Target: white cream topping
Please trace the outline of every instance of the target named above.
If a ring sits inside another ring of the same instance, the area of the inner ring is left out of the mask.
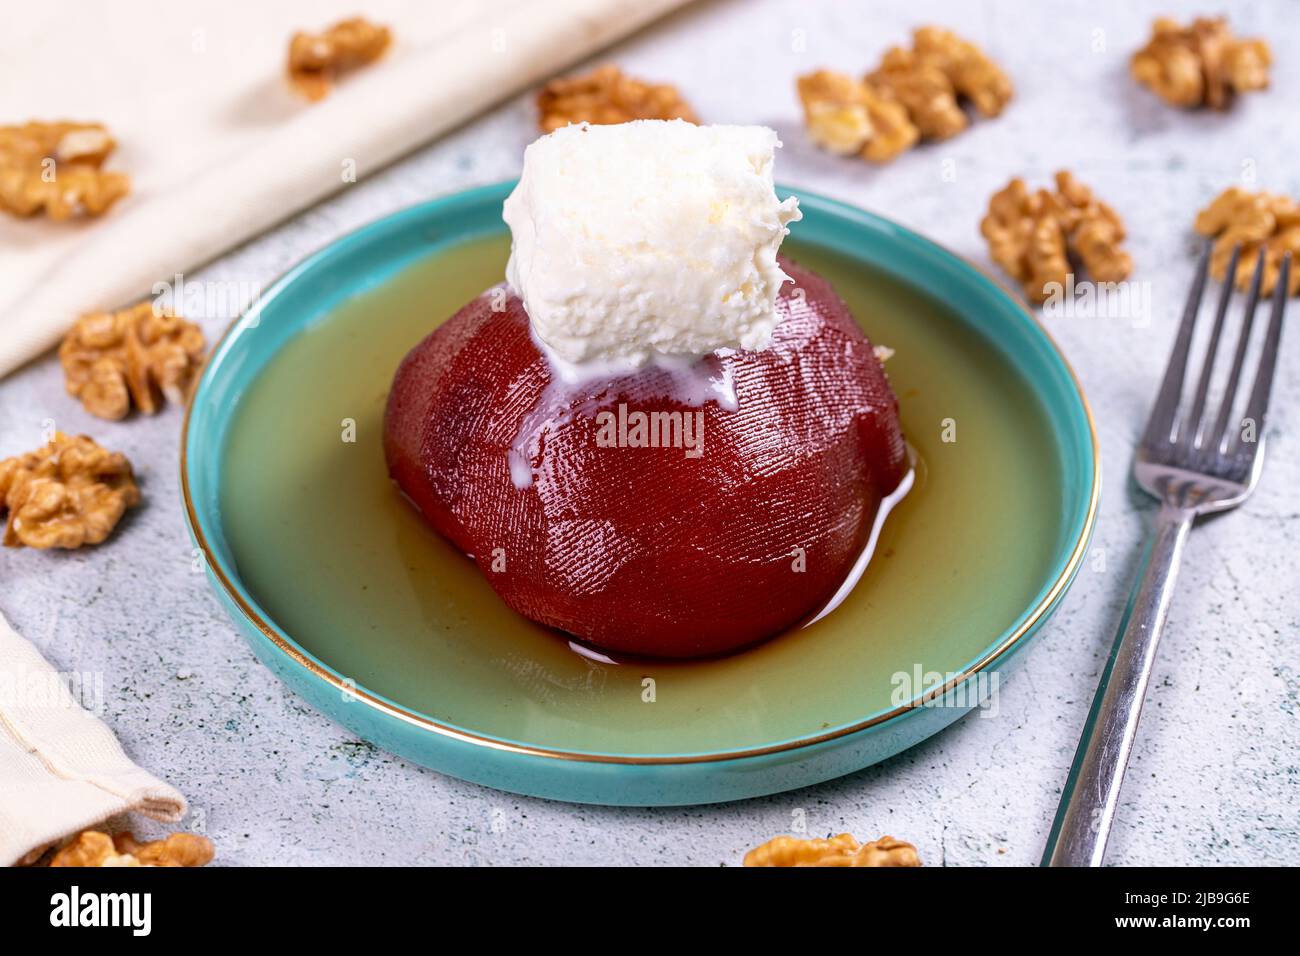
[[[503,206],[513,239],[506,279],[525,304],[534,338],[560,377],[570,382],[624,374],[650,364],[681,368],[719,349],[763,349],[778,321],[775,305],[779,288],[788,279],[775,260],[788,223],[801,218],[794,197],[781,202],[774,192],[772,167],[779,140],[772,129],[753,126],[697,126],[676,120],[635,122],[610,126],[571,125],[538,139],[526,149],[522,178]]]

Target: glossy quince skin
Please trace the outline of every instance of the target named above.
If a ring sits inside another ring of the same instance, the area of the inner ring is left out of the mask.
[[[432,526],[475,561],[499,596],[518,613],[610,652],[676,658],[723,654],[786,631],[823,607],[849,573],[865,544],[883,497],[898,487],[909,466],[895,398],[869,340],[826,280],[786,259],[781,262],[793,281],[784,285],[777,304],[781,317],[769,348],[710,357],[731,378],[736,403],[675,398],[671,377],[656,370],[568,390],[557,404],[549,365],[534,343],[521,300],[502,288],[473,300],[411,350],[396,373],[385,412],[385,450],[392,479]],[[608,422],[620,403],[633,410],[702,414],[701,448],[609,446]],[[521,484],[509,461],[529,414],[539,439],[527,446],[527,480]],[[536,429],[539,404],[548,418]]]

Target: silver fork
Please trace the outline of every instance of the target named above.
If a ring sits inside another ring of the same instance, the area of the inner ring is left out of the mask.
[[[1245,306],[1243,323],[1217,414],[1210,422],[1206,415],[1211,378],[1237,271],[1240,248],[1233,250],[1193,399],[1183,403],[1182,393],[1195,324],[1205,289],[1210,249],[1203,254],[1162,384],[1135,457],[1134,474],[1138,485],[1161,502],[1144,569],[1135,586],[1081,737],[1042,862],[1051,866],[1097,866],[1101,865],[1154,662],[1158,640],[1168,614],[1183,546],[1196,516],[1228,510],[1243,502],[1255,488],[1263,465],[1265,419],[1275,369],[1290,276],[1290,256],[1283,260],[1272,301],[1272,310],[1250,396],[1240,425],[1232,425],[1232,411],[1259,299],[1266,252],[1261,247]]]

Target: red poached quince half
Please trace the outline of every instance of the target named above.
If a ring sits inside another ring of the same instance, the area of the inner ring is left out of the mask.
[[[522,301],[503,286],[472,301],[418,344],[404,359],[393,382],[385,417],[385,452],[392,479],[434,528],[477,563],[489,584],[513,610],[611,652],[681,658],[725,653],[795,627],[825,607],[850,574],[866,545],[883,499],[897,488],[909,469],[895,398],[869,341],[827,281],[784,258],[779,263],[793,281],[784,285],[775,304],[779,319],[767,349],[721,351],[700,361],[734,392],[734,401],[683,394],[672,374],[656,367],[612,379],[562,388],[533,339]]]

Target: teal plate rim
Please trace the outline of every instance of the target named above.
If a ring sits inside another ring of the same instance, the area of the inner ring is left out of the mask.
[[[797,195],[805,217],[800,232],[810,232],[809,222],[886,242],[907,265],[881,266],[932,296],[938,282],[961,288],[964,296],[996,306],[1052,375],[1051,390],[1064,405],[1072,450],[1084,480],[1067,506],[1065,542],[1040,592],[1021,617],[944,685],[929,688],[902,705],[821,732],[740,750],[673,754],[632,754],[556,749],[488,735],[434,719],[354,684],[301,646],[262,609],[240,580],[232,555],[209,536],[220,525],[212,504],[196,504],[195,486],[216,490],[225,434],[220,426],[213,442],[210,429],[226,419],[204,397],[242,342],[240,333],[258,324],[288,287],[308,279],[329,276],[331,267],[382,237],[417,223],[450,220],[488,205],[497,209],[515,183],[511,181],[471,189],[403,209],[363,226],[311,254],[276,280],[225,332],[209,355],[185,409],[180,445],[180,482],[187,525],[218,595],[259,656],[284,681],[335,720],[435,769],[444,769],[405,736],[410,727],[482,750],[595,764],[676,765],[724,762],[798,752],[850,738],[907,716],[1015,655],[1054,610],[1082,564],[1096,519],[1101,477],[1100,454],[1094,419],[1076,374],[1040,320],[999,282],[969,260],[896,223],[837,200],[804,191],[780,188],[781,196]],[[455,768],[446,772],[504,789],[589,802],[710,802],[706,799],[630,801],[569,795],[564,786],[539,787]],[[916,743],[966,712],[956,709],[923,736],[845,769],[792,783],[745,789],[741,796],[788,789],[857,769]],[[456,236],[454,228],[438,239],[450,241],[481,235],[483,230],[465,230]],[[366,705],[360,713],[330,703],[331,699]],[[375,281],[382,281],[409,262],[404,259]],[[1041,393],[1045,387],[1025,377],[1030,387]],[[373,717],[398,724],[375,725]],[[816,246],[816,238],[800,238]]]

